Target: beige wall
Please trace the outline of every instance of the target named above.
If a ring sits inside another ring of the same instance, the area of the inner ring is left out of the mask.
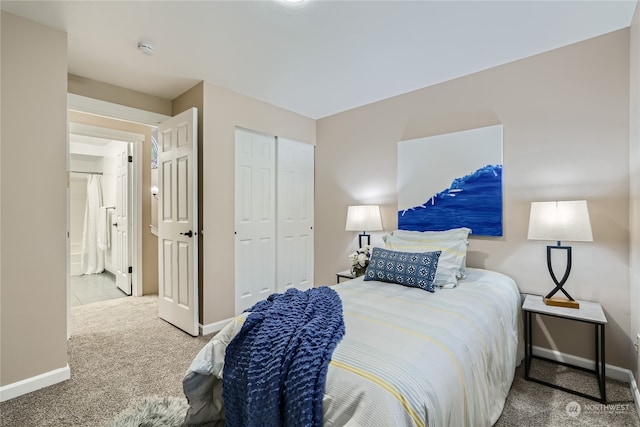
[[[172,101],[172,117],[193,107],[197,108],[197,125],[198,153],[203,153],[203,113],[204,91],[204,82],[201,82],[196,85]],[[203,211],[204,207],[203,198],[203,176],[202,172],[203,164],[203,155],[198,155],[198,217],[199,231],[203,230]],[[201,234],[198,243],[198,282],[199,296],[203,295],[204,242]],[[202,323],[203,315],[203,297],[198,298],[199,321]]]
[[[637,7],[630,28],[630,129],[629,133],[630,151],[629,155],[630,163],[630,312],[631,316],[630,329],[630,336],[632,343],[636,343],[636,338],[640,331],[640,11]],[[632,344],[630,352],[632,360],[636,359],[636,364],[632,363],[632,369],[637,382],[640,382],[640,359],[637,354],[637,350]]]
[[[203,280],[204,285],[203,300],[203,324],[207,325],[234,316],[234,156],[234,135],[236,126],[272,135],[289,138],[303,143],[316,144],[316,122],[311,119],[250,98],[209,83],[204,83],[204,115],[203,122],[204,145],[201,154],[203,161],[204,202],[203,221],[205,262]]]
[[[629,368],[629,197],[628,137],[629,126],[629,30],[622,30],[607,35],[325,118],[317,121],[316,176],[316,283],[335,283],[335,273],[348,267],[347,255],[353,248],[354,234],[344,231],[346,209],[349,204],[373,203],[382,205],[384,230],[397,228],[396,157],[398,141],[497,124],[504,124],[504,236],[500,238],[473,237],[469,248],[468,265],[505,272],[515,279],[523,293],[543,294],[554,288],[546,267],[545,242],[526,240],[530,201],[566,199],[588,199],[594,235],[594,243],[574,243],[573,270],[566,287],[576,299],[601,301],[608,317],[607,338],[607,363]],[[538,333],[535,344],[586,357],[592,357],[592,330],[567,321],[553,322],[545,318],[543,326],[549,329],[551,343]]]
[[[171,101],[128,89],[70,74],[68,74],[68,92],[74,94],[101,100],[142,110],[171,116]]]
[[[0,387],[66,367],[67,363],[66,336],[67,332],[66,239],[66,149],[67,39],[65,33],[48,28],[5,12],[1,12],[1,146],[2,155],[0,167],[2,216],[0,226],[0,257],[2,268],[0,272]]]
[[[157,240],[156,236],[152,234],[149,226],[151,222],[151,171],[150,167],[151,161],[151,130],[149,126],[72,111],[69,114],[69,122],[84,124],[111,129],[135,133],[144,135],[145,139],[142,149],[143,154],[141,163],[142,171],[142,262],[143,295],[158,294],[158,263]]]

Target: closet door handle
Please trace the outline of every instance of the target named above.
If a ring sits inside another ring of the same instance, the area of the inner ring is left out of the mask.
[[[113,223],[114,228],[115,227],[118,227],[118,223],[116,222],[117,223]]]
[[[180,233],[178,234],[182,235],[189,237],[192,237],[193,235],[193,234],[192,230],[187,231],[189,232],[184,233]]]

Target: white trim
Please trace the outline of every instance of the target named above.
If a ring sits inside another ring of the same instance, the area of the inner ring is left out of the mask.
[[[153,112],[138,109],[105,101],[69,93],[68,94],[68,108],[73,110],[133,122],[147,125],[156,126],[171,117],[169,116]]]
[[[60,368],[4,386],[0,387],[0,403],[28,393],[65,381],[70,379],[70,369],[68,363],[64,368]]]
[[[223,320],[205,325],[199,324],[200,332],[203,336],[217,332],[221,330],[228,324],[232,322],[235,318],[229,318]]]
[[[66,229],[65,248],[65,255],[66,265],[65,269],[66,273],[65,279],[66,287],[66,330],[67,340],[71,339],[71,316],[70,312],[71,302],[71,290],[70,279],[71,271],[70,264],[71,260],[70,249],[70,182],[70,174],[67,172],[67,179],[65,191],[65,225]],[[69,122],[67,119],[66,146],[66,163],[65,170],[69,172],[70,166],[69,139],[69,134],[68,130]]]
[[[640,392],[638,388],[638,384],[637,384],[633,375],[632,371],[628,370],[628,381],[630,385],[630,390],[635,402],[637,412],[640,414]]]
[[[553,360],[574,365],[587,369],[595,369],[595,361],[588,359],[560,352],[556,350],[552,350],[536,346],[532,346],[532,355],[544,357]],[[627,383],[629,382],[629,370],[624,368],[606,364],[605,371],[605,375],[610,378]]]
[[[110,140],[114,140],[126,142],[136,142],[145,143],[145,135],[143,134],[104,127],[84,124],[72,122],[68,122],[68,134],[72,135],[93,137]]]
[[[131,186],[132,192],[132,213],[134,217],[130,219],[133,229],[131,245],[134,249],[134,255],[131,259],[133,270],[131,279],[132,281],[132,296],[143,296],[143,286],[142,235],[142,183],[143,155],[142,148],[144,143],[131,143],[133,153],[132,174],[133,182]]]

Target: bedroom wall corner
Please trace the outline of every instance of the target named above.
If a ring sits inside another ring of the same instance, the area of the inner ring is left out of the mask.
[[[631,369],[634,375],[636,383],[640,383],[640,358],[639,354],[640,334],[640,10],[637,6],[630,27],[630,86],[629,90],[630,96],[629,133],[630,203],[630,327],[630,336],[632,343],[630,353],[632,364]]]
[[[204,184],[203,193],[204,266],[203,275],[203,328],[234,317],[235,298],[234,249],[234,186],[235,128],[239,127],[314,145],[316,144],[316,120],[246,96],[205,81],[204,85],[203,150],[202,155],[203,167],[202,171]]]
[[[6,12],[0,12],[1,26],[1,135],[1,202],[2,206],[0,252],[2,268],[0,274],[0,399],[15,397],[16,384],[21,384],[19,394],[34,390],[45,385],[36,378],[47,377],[46,385],[68,379],[67,352],[66,218],[67,96],[67,35],[63,32],[49,28]]]
[[[594,243],[575,243],[572,273],[566,286],[571,294],[579,299],[601,302],[609,319],[607,334],[607,363],[630,369],[629,244],[629,29],[611,33],[318,120],[316,160],[316,269],[318,282],[335,283],[335,273],[348,267],[347,254],[353,250],[353,234],[344,231],[346,209],[351,203],[381,203],[385,231],[397,228],[397,145],[399,141],[500,124],[504,124],[503,237],[472,237],[467,260],[468,265],[502,272],[514,278],[523,293],[544,294],[554,288],[545,261],[545,243],[526,240],[530,201],[588,199],[594,233]],[[535,338],[537,345],[586,358],[591,357],[592,345],[588,331],[575,331],[572,324],[544,320],[543,325],[551,333],[547,336],[537,327]]]

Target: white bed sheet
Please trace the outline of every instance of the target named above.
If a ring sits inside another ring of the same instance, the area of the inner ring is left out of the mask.
[[[520,296],[517,286],[511,278],[496,272],[469,268],[466,280],[461,280],[456,288],[439,290],[433,294],[417,289],[382,282],[364,281],[359,278],[333,286],[342,298],[347,333],[334,352],[329,368],[323,404],[325,426],[491,426],[500,416],[513,379],[516,366],[522,358],[522,351],[519,347],[521,327]]]
[[[500,416],[518,364],[522,361],[520,295],[514,280],[502,274],[486,270],[467,268],[467,276],[456,288],[439,290],[432,294],[419,289],[373,281],[363,281],[362,277],[333,286],[342,298],[346,333],[334,352],[328,370],[323,403],[323,424],[329,426],[491,426]],[[214,397],[212,402],[189,402],[196,410],[205,404],[217,420],[222,414],[221,383],[226,346],[241,327],[246,313],[228,325],[207,344],[193,361],[187,373],[197,373],[213,380],[199,388],[212,389],[201,394]]]

